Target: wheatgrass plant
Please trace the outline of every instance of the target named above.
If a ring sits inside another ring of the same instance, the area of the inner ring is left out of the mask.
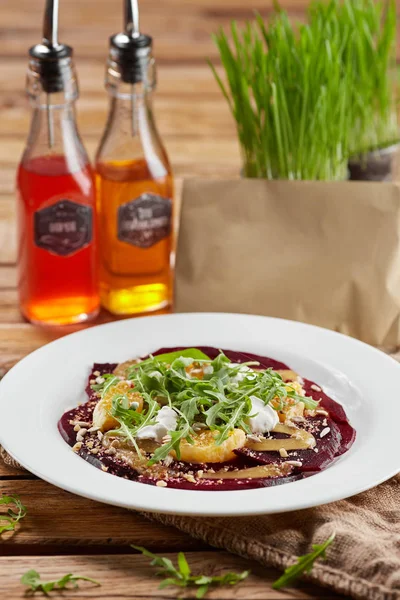
[[[310,6],[308,23],[297,26],[291,23],[286,12],[277,6],[274,14],[267,24],[259,15],[240,31],[234,21],[231,25],[230,37],[221,29],[214,37],[225,74],[224,78],[219,75],[215,67],[210,65],[235,119],[243,162],[243,175],[247,177],[262,177],[270,179],[339,180],[346,178],[348,157],[353,154],[388,145],[397,139],[396,101],[393,92],[393,82],[389,75],[396,29],[395,0],[380,1],[368,0],[314,0]]]
[[[384,148],[399,141],[397,94],[396,43],[397,28],[395,0],[320,0],[314,0],[309,7],[309,22],[314,30],[319,28],[325,31],[329,37],[339,34],[346,45],[346,32],[352,31],[351,47],[343,52],[343,60],[352,62],[353,75],[352,102],[354,122],[350,134],[350,153],[360,155],[374,150]]]
[[[326,36],[324,31],[310,25],[300,25],[297,30],[291,24],[285,11],[279,11],[267,26],[259,16],[254,23],[248,23],[241,33],[233,21],[231,28],[231,43],[222,29],[214,38],[217,44],[226,76],[227,84],[222,80],[212,65],[215,76],[235,118],[243,160],[243,174],[247,177],[261,177],[272,179],[340,180],[346,177],[349,136],[352,120],[351,101],[352,71],[343,56],[345,49],[338,32],[336,36]]]

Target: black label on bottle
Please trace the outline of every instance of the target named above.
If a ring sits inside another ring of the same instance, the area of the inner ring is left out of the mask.
[[[87,246],[92,241],[92,224],[93,212],[91,207],[79,204],[69,200],[64,199],[57,202],[50,207],[39,210],[34,213],[34,239],[37,246],[59,256],[68,256]]]
[[[172,207],[171,200],[152,193],[144,193],[137,198],[119,207],[117,229],[119,240],[141,248],[149,248],[168,236],[171,231],[171,223]]]

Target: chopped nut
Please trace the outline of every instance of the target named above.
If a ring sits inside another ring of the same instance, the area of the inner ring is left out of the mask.
[[[78,442],[82,442],[87,432],[87,430],[86,428],[82,428],[78,431],[76,439]]]
[[[89,383],[90,385],[94,385],[96,382],[96,380],[94,379],[90,379]]]
[[[80,425],[76,424],[74,427],[74,431],[77,432],[81,429]]]
[[[322,390],[320,387],[315,384],[313,384],[309,387],[313,390],[319,392],[323,391]]]
[[[93,448],[90,452],[95,455],[99,453],[99,448]]]
[[[189,474],[185,474],[184,477],[186,480],[192,483],[196,483],[196,481],[193,475]]]
[[[91,447],[92,449],[94,445],[94,441],[92,440],[90,440],[86,442],[86,447],[90,449]]]
[[[329,427],[325,427],[321,432],[320,434],[320,438],[322,438],[326,436],[331,431]]]
[[[111,447],[105,451],[105,454],[111,456],[112,456],[116,454],[116,449],[112,447]]]
[[[258,442],[260,441],[261,437],[254,434],[247,434],[247,439],[251,441]]]
[[[90,422],[80,421],[76,421],[76,425],[80,426],[82,428],[86,428],[91,426],[91,424]]]
[[[100,372],[97,370],[93,372],[93,375],[97,377],[100,376]]]
[[[174,459],[173,458],[171,455],[168,455],[164,460],[163,462],[166,467],[167,465],[167,467],[171,465]]]
[[[199,422],[197,422],[193,424],[193,430],[195,431],[199,431],[205,429],[207,429],[207,425],[206,424]]]
[[[285,450],[287,449],[282,448],[280,450],[279,448],[279,453],[282,458],[287,458],[289,456],[287,451]]]
[[[161,480],[159,480],[158,482],[157,480],[156,486],[159,487],[167,487],[167,483],[165,481]]]
[[[99,376],[97,376],[95,382],[98,384],[102,384],[106,381],[105,380],[103,377]]]
[[[82,442],[77,442],[72,448],[73,451],[77,453],[78,453],[82,446]]]
[[[196,474],[198,476],[196,477],[200,477],[201,478],[203,474],[203,470],[198,470]]]
[[[314,412],[318,415],[327,416],[325,417],[329,416],[329,413],[323,409],[318,409]]]
[[[104,435],[100,430],[98,431],[97,432],[97,436],[99,440],[99,441],[103,441],[102,440],[104,436]]]
[[[92,426],[94,427],[90,427],[88,430],[89,433],[95,432],[99,430],[99,427],[98,427]]]
[[[300,467],[302,466],[302,462],[300,461],[286,461],[286,463],[284,463],[295,467]]]

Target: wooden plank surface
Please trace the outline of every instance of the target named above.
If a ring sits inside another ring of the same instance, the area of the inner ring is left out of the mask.
[[[57,556],[53,558],[38,556],[24,557],[0,557],[0,596],[8,600],[17,600],[23,597],[24,588],[19,581],[22,574],[29,569],[35,569],[47,580],[57,579],[68,572],[88,576],[102,583],[101,587],[83,582],[79,591],[65,592],[51,596],[58,598],[80,600],[88,598],[111,600],[127,599],[132,600],[153,598],[159,600],[166,598],[177,598],[177,592],[180,597],[193,598],[195,594],[191,591],[179,594],[176,588],[170,586],[161,592],[158,588],[160,580],[156,577],[154,568],[149,566],[149,559],[133,553],[118,555]],[[246,581],[234,587],[229,586],[212,590],[207,596],[210,600],[285,600],[292,598],[299,600],[310,600],[314,598],[332,600],[339,597],[314,586],[299,585],[294,595],[288,595],[287,591],[271,591],[271,584],[279,574],[275,569],[268,569],[226,553],[202,552],[190,552],[186,555],[194,573],[222,574],[229,571],[241,572],[246,569],[251,569],[252,573]],[[166,554],[167,558],[176,559],[175,555]]]
[[[253,575],[238,587],[225,588],[213,591],[209,598],[281,600],[337,598],[329,592],[307,584],[299,584],[293,589],[276,592],[271,590],[271,583],[279,574],[275,571],[224,553],[207,551],[195,540],[175,530],[147,521],[139,514],[99,504],[59,490],[19,469],[5,466],[0,460],[0,493],[18,493],[28,508],[28,515],[14,534],[2,535],[0,542],[0,595],[7,600],[24,598],[24,590],[18,580],[29,567],[38,570],[45,579],[57,578],[69,571],[98,578],[103,584],[101,588],[83,585],[80,591],[55,594],[59,598],[104,598],[108,600],[128,598],[176,598],[176,590],[171,588],[161,592],[148,560],[131,553],[129,543],[141,544],[165,553],[180,550],[193,550],[188,556],[195,572],[241,571],[250,566]],[[252,16],[255,9],[265,16],[270,12],[274,0],[142,0],[141,5],[141,28],[154,36],[156,57],[158,64],[158,88],[155,100],[156,118],[172,162],[179,194],[184,176],[239,177],[240,158],[233,120],[206,63],[207,56],[218,63],[217,53],[210,34],[235,19],[240,23]],[[28,48],[39,41],[44,0],[1,0],[0,5],[0,351],[0,375],[28,353],[46,343],[77,328],[48,329],[34,327],[24,322],[17,307],[17,291],[14,183],[16,168],[26,141],[30,116],[24,89]],[[93,158],[104,126],[108,107],[108,98],[103,85],[108,36],[120,30],[122,21],[122,0],[113,3],[109,0],[70,0],[61,3],[60,40],[74,46],[81,93],[78,108],[79,127],[89,154]],[[280,0],[295,19],[303,19],[307,0]],[[103,312],[97,322],[107,321],[111,317]]]

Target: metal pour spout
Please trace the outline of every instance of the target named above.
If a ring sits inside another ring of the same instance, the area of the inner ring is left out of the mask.
[[[43,25],[43,42],[45,45],[55,49],[59,46],[58,39],[58,20],[59,4],[58,0],[46,0]]]
[[[59,46],[58,39],[58,22],[59,0],[46,0],[43,25],[43,44],[48,47],[50,52],[56,51]],[[51,149],[54,145],[54,128],[51,111],[50,93],[46,93],[47,115],[48,137],[48,144]]]
[[[129,37],[136,38],[140,36],[139,25],[139,15],[138,0],[125,0],[125,4],[124,31]]]

